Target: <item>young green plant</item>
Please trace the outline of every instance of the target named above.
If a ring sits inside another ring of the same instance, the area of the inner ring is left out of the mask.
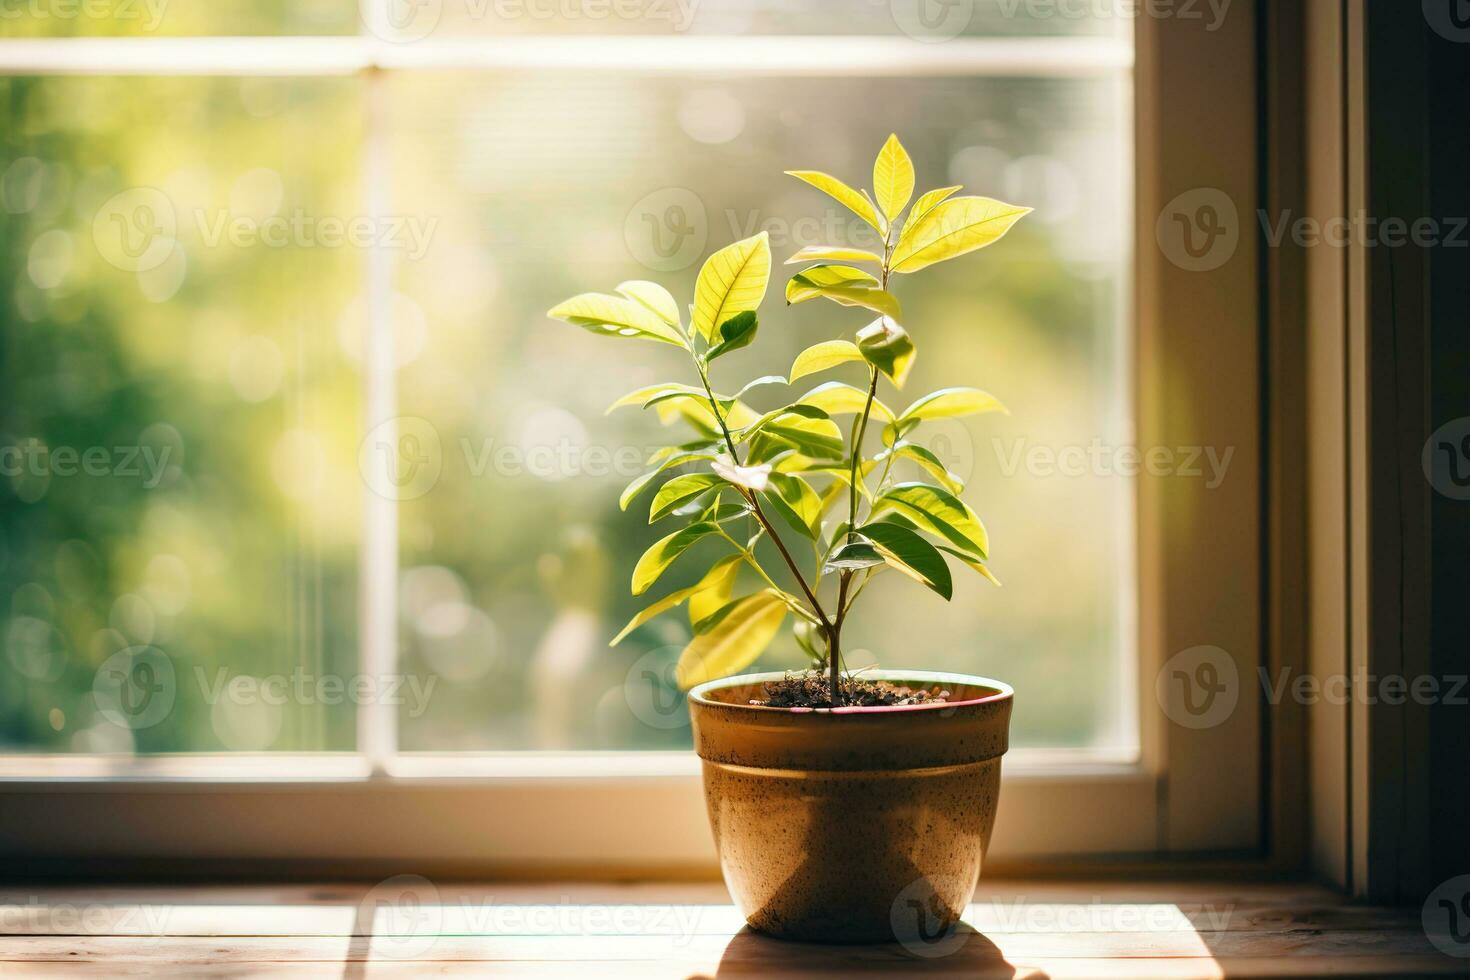
[[[788,172],[854,211],[882,240],[881,252],[836,245],[804,247],[787,262],[806,265],[785,287],[788,305],[820,299],[878,314],[851,338],[821,342],[799,354],[787,376],[760,376],[731,394],[718,393],[710,377],[713,361],[754,342],[771,271],[770,243],[765,233],[727,246],[711,256],[700,271],[687,326],[671,293],[651,281],[625,281],[614,294],[584,293],[553,308],[548,315],[606,336],[650,341],[683,349],[699,384],[670,382],[639,388],[611,406],[653,409],[666,424],[687,424],[693,438],[652,453],[645,472],[622,493],[623,510],[659,480],[648,511],[650,524],[673,518],[684,526],[656,542],[637,562],[631,587],[641,596],[694,545],[714,540],[726,551],[693,586],[672,592],[637,615],[613,641],[687,602],[693,635],[676,668],[683,688],[738,672],[757,660],[792,615],[796,640],[827,679],[831,706],[842,706],[842,633],[855,602],[880,571],[895,569],[949,600],[954,593],[947,555],[999,585],[987,567],[989,543],[984,524],[960,497],[964,483],[933,453],[910,437],[923,422],[1005,410],[996,398],[976,388],[958,387],[931,392],[896,413],[879,398],[880,378],[902,390],[918,353],[890,281],[995,243],[1030,209],[940,188],[914,199],[915,169],[898,137],[891,135],[874,162],[872,195],[817,170]],[[743,398],[757,388],[782,385],[848,366],[863,370],[864,387],[829,380],[773,411],[757,412]],[[863,448],[875,417],[881,424],[881,450],[868,457]],[[760,584],[756,591],[737,596],[741,567],[749,568]],[[810,549],[814,566],[809,576],[796,555]],[[757,550],[767,540],[780,564],[771,564]],[[901,465],[923,478],[911,482],[895,479]],[[837,418],[852,415],[845,432]]]

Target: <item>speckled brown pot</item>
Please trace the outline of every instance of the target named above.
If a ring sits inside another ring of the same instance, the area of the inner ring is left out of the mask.
[[[1013,698],[1010,686],[980,677],[916,671],[878,671],[863,676],[913,684],[941,684],[954,695],[947,704],[826,710],[765,708],[748,704],[776,674],[747,675],[700,685],[689,693],[695,745],[702,762],[707,805],[726,883],[752,929],[779,937],[824,942],[874,942],[928,935],[957,921],[974,894],[993,828]]]

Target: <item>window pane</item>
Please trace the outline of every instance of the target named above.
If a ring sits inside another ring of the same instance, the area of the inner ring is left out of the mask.
[[[693,379],[676,349],[593,337],[547,319],[544,311],[567,295],[640,277],[662,281],[687,303],[702,257],[733,239],[768,229],[778,263],[806,244],[864,244],[857,223],[781,171],[817,167],[866,185],[872,158],[895,120],[918,164],[922,187],[956,184],[1038,209],[1001,246],[897,283],[921,355],[907,397],[942,385],[975,384],[998,394],[1014,414],[932,426],[924,437],[972,485],[967,495],[990,526],[1001,591],[957,567],[957,596],[950,606],[896,574],[878,578],[851,626],[849,663],[965,670],[999,677],[1019,687],[1015,732],[1018,745],[1121,745],[1132,741],[1135,721],[1122,715],[1125,657],[1132,657],[1132,482],[1091,466],[1078,473],[1045,462],[1063,450],[1124,444],[1130,438],[1123,310],[1130,266],[1129,100],[1124,80],[954,79],[766,79],[742,81],[480,74],[396,78],[392,83],[396,211],[435,225],[426,249],[400,263],[401,409],[430,468],[401,505],[403,670],[446,678],[426,711],[402,714],[404,749],[665,748],[688,744],[690,731],[669,669],[689,630],[675,616],[655,621],[614,650],[606,642],[642,605],[691,581],[692,560],[641,600],[626,588],[635,558],[665,530],[648,528],[638,503],[622,514],[616,496],[663,433],[635,410],[603,415],[615,398],[648,382]],[[852,332],[867,320],[860,312],[812,304],[789,310],[770,297],[756,346],[719,361],[715,382],[729,391],[755,375],[784,372],[799,349]],[[788,633],[761,662],[768,669],[801,665]],[[756,406],[781,402],[775,387]]]
[[[357,81],[13,78],[0,80],[0,466],[0,751],[127,752],[352,748],[353,709],[324,677],[350,678],[356,664],[355,589],[361,489],[356,463],[360,379],[343,347],[357,348],[361,256],[327,238],[328,219],[349,219],[357,210],[360,128]]]
[[[356,34],[359,29],[358,0],[8,0],[0,5],[0,37],[108,37],[294,35]]]

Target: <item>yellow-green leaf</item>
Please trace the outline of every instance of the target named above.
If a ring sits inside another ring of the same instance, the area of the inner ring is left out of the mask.
[[[721,484],[721,478],[712,473],[695,473],[677,477],[662,486],[651,502],[649,524],[656,523],[696,497]]]
[[[946,489],[955,494],[963,493],[964,485],[960,477],[952,472],[938,456],[924,446],[901,440],[891,448],[879,453],[875,459],[880,462],[886,461],[890,455],[899,458],[906,458],[916,462],[940,482]]]
[[[694,594],[695,588],[688,588],[674,592],[636,614],[623,629],[610,641],[609,646],[616,646],[636,629],[662,614],[676,607]]]
[[[811,487],[799,477],[787,474],[771,474],[771,487],[764,495],[788,524],[797,532],[810,539],[816,540],[822,509],[821,499]]]
[[[648,281],[634,280],[621,283],[616,290],[626,297],[644,306],[671,326],[678,327],[682,324],[678,305],[673,296],[661,285]]]
[[[960,417],[995,412],[1009,414],[1004,405],[994,396],[982,390],[966,387],[955,387],[934,392],[919,399],[906,409],[898,419],[902,421]]]
[[[691,589],[689,610],[690,625],[697,623],[718,611],[730,602],[740,567],[745,558],[741,554],[724,557],[713,566],[700,582]]]
[[[863,360],[862,353],[855,344],[841,339],[817,344],[808,348],[799,355],[793,363],[788,383],[793,384],[799,379],[845,363]]]
[[[696,462],[714,461],[719,458],[713,453],[676,452],[657,460],[655,468],[637,478],[629,483],[621,495],[619,501],[620,509],[626,511],[631,502],[659,475],[671,468]]]
[[[1002,587],[1002,583],[988,568],[984,563],[956,549],[945,546],[939,544],[938,549],[955,557],[976,571],[996,587]]]
[[[564,302],[547,312],[550,317],[560,319],[599,334],[654,340],[686,348],[686,341],[676,328],[670,325],[642,304],[624,297],[598,293],[583,293]]]
[[[936,547],[915,532],[895,523],[876,522],[858,529],[858,533],[870,540],[889,565],[930,588],[947,600],[951,600],[953,593],[952,577],[946,563]]]
[[[835,381],[822,384],[801,397],[798,403],[820,408],[829,415],[858,414],[864,410],[868,400],[867,392],[847,384]],[[878,417],[891,422],[894,417],[892,411],[878,399],[873,398],[873,411]]]
[[[865,271],[850,266],[831,264],[822,264],[811,267],[792,277],[786,289],[787,304],[798,304],[821,296],[845,306],[863,307],[888,316],[901,317],[901,308],[896,297],[882,288],[877,279]]]
[[[903,328],[892,317],[882,316],[863,329],[857,334],[858,347],[867,361],[890,378],[898,388],[902,388],[916,358],[916,351],[911,338]]]
[[[874,165],[874,191],[879,205],[890,221],[897,219],[912,198],[915,185],[915,172],[911,159],[895,133],[888,138],[880,151]]]
[[[963,188],[959,185],[930,190],[921,196],[912,209],[906,222],[906,227],[911,227],[921,220],[925,214]]]
[[[926,530],[945,538],[964,551],[983,559],[988,557],[988,535],[979,518],[969,506],[949,491],[922,483],[905,483],[892,488],[878,496],[873,508],[875,512],[893,510]]]
[[[661,396],[679,392],[704,397],[703,389],[680,383],[661,383],[640,388],[622,397],[607,408],[607,415],[622,407],[647,406],[650,401]]]
[[[891,259],[891,268],[893,272],[912,273],[938,262],[956,257],[991,244],[1000,238],[1031,209],[1008,204],[984,197],[960,197],[940,203],[916,222],[905,228]]]
[[[852,266],[830,263],[820,263],[794,275],[787,286],[787,302],[799,302],[809,297],[800,294],[813,289],[837,285],[847,286],[870,285],[876,286],[878,282],[876,277],[865,271]],[[798,294],[801,298],[793,298],[793,293]]]
[[[653,585],[672,564],[694,544],[717,531],[717,525],[710,523],[695,523],[658,541],[643,554],[636,565],[632,579],[632,595],[640,595]]]
[[[762,232],[755,236],[729,245],[713,254],[701,269],[696,286],[693,326],[708,341],[715,344],[720,338],[719,329],[725,322],[742,313],[756,310],[765,296],[771,268],[771,258],[768,233]]]
[[[887,225],[869,199],[837,178],[819,171],[786,171],[788,175],[795,177],[825,193],[857,215],[882,234],[886,234]]]
[[[869,262],[881,265],[882,257],[870,251],[856,248],[839,246],[805,246],[785,262],[788,264],[796,264],[811,261],[829,261],[844,262],[848,261]]]
[[[693,639],[680,656],[676,669],[676,678],[680,688],[687,689],[707,681],[721,678],[739,672],[760,657],[777,633],[787,614],[786,600],[770,589],[741,600],[713,629]]]

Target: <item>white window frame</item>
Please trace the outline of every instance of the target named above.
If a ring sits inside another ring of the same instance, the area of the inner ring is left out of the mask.
[[[1129,666],[1141,737],[1137,753],[1015,750],[1006,758],[1004,799],[991,856],[992,867],[1017,869],[1107,855],[1259,854],[1262,847],[1261,716],[1249,692],[1228,724],[1200,732],[1168,723],[1154,697],[1154,676],[1170,653],[1205,643],[1227,648],[1248,680],[1261,662],[1259,432],[1256,244],[1243,234],[1239,254],[1220,271],[1193,274],[1170,265],[1154,245],[1154,217],[1177,194],[1202,185],[1225,190],[1250,214],[1257,199],[1254,4],[1240,3],[1219,30],[1139,17],[1133,46],[1110,38],[961,39],[930,45],[892,37],[703,37],[546,37],[431,39],[396,46],[373,37],[0,40],[0,75],[365,75],[370,118],[364,165],[371,214],[390,211],[380,91],[385,72],[490,69],[609,70],[685,74],[1106,77],[1132,79],[1135,110],[1135,405],[1138,445],[1231,446],[1237,451],[1231,477],[1246,487],[1204,494],[1180,481],[1139,479],[1137,500],[1138,656]],[[0,756],[0,859],[25,861],[39,872],[219,867],[234,873],[363,873],[707,874],[716,867],[693,753],[398,754],[394,708],[382,705],[359,708],[359,752],[327,755],[187,755],[134,759],[80,756]],[[361,576],[361,668],[367,674],[391,674],[395,665],[397,525],[394,503],[366,491]],[[370,308],[363,432],[396,416],[387,297],[394,281],[391,256],[380,249],[368,255]],[[1214,137],[1196,144],[1198,102],[1210,98]],[[1231,587],[1212,592],[1211,568],[1232,568]],[[1204,391],[1188,420],[1173,413],[1178,400]],[[1183,328],[1167,315],[1183,307],[1199,311]],[[1171,520],[1183,507],[1196,519],[1182,532]]]

